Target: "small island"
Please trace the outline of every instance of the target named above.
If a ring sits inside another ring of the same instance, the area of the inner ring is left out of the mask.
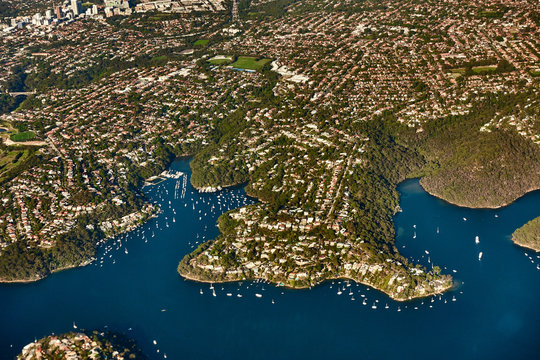
[[[535,251],[540,252],[540,217],[537,217],[516,230],[514,232],[512,235],[512,241],[518,245],[535,250]]]
[[[118,360],[129,359],[147,359],[143,352],[139,349],[135,341],[117,333],[93,331],[94,332],[71,332],[60,335],[51,335],[30,343],[23,348],[21,352],[17,357],[17,360],[60,359],[114,359]]]

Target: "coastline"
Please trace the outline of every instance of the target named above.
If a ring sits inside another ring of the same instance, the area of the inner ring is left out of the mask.
[[[0,284],[21,283],[31,283],[36,282],[42,280],[55,273],[61,272],[62,271],[80,267],[84,267],[90,264],[94,261],[95,261],[95,258],[91,258],[79,264],[67,265],[53,270],[48,274],[40,276],[34,279],[26,279],[8,280],[0,279]]]
[[[207,284],[219,284],[236,282],[249,281],[264,280],[277,287],[281,287],[292,290],[299,290],[306,289],[321,285],[325,282],[335,280],[347,280],[362,284],[379,291],[385,294],[395,301],[404,302],[416,299],[420,299],[442,294],[447,291],[450,290],[456,286],[453,280],[451,284],[443,289],[444,290],[431,292],[417,296],[411,296],[403,298],[392,296],[394,295],[370,283],[353,278],[355,277],[343,276],[338,276],[325,279],[310,286],[306,285],[296,286],[292,286],[270,280],[266,278],[260,277],[237,279],[218,280],[212,281],[194,277],[193,275],[179,272],[180,275],[184,280]]]
[[[514,244],[519,246],[536,252],[540,252],[540,215],[539,217],[534,218],[515,230],[514,231],[511,236],[511,239]]]
[[[524,244],[517,241],[512,237],[512,242],[516,245],[525,249],[534,251],[538,253],[540,253],[540,247],[534,247],[530,245]]]
[[[90,264],[96,260],[95,253],[91,257],[86,259],[78,264],[72,264],[50,270],[47,274],[42,274],[32,278],[10,280],[0,279],[0,284],[21,283],[31,283],[39,281],[44,279],[51,275],[62,271],[86,266]],[[96,247],[102,244],[107,242],[114,237],[133,230],[142,225],[139,223],[135,223],[130,225],[119,231],[116,229],[111,230],[109,234],[104,233],[104,237],[98,240]],[[159,207],[156,207],[153,212],[145,214],[149,215],[145,218],[143,218],[143,224],[157,216],[156,214],[160,211]],[[145,205],[153,205],[149,202],[145,202]],[[142,211],[140,210],[133,213],[139,213]]]
[[[519,195],[512,200],[508,202],[502,204],[483,206],[481,205],[475,206],[468,204],[466,204],[449,200],[431,190],[431,189],[426,188],[422,182],[423,177],[419,179],[419,183],[423,190],[429,194],[449,204],[460,207],[464,208],[475,209],[479,209],[494,210],[506,207],[512,204],[524,196],[530,193],[535,191],[540,190],[540,183],[538,186],[529,189]]]
[[[190,179],[191,186],[200,193],[216,193],[223,190],[236,188],[237,187],[244,187],[249,182],[244,182],[228,184],[227,185],[207,186],[197,186],[193,184]],[[259,199],[256,200],[260,201]]]

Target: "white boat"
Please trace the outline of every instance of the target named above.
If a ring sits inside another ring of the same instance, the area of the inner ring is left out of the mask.
[[[377,309],[377,307],[375,303],[372,305],[372,309]]]
[[[263,297],[262,296],[262,294],[260,294],[256,293],[255,296],[259,298]]]
[[[482,259],[483,253],[484,252],[480,252],[478,257],[479,261]]]
[[[467,221],[467,218],[463,217],[463,221]]]
[[[212,293],[215,298],[216,296],[215,290],[212,290],[213,293]]]
[[[153,340],[153,344],[156,345],[157,345],[157,341],[155,340]]]
[[[478,244],[479,244],[479,236],[476,236],[475,239],[475,243]]]
[[[77,329],[77,327],[74,321],[73,324],[73,328],[76,329]]]
[[[243,296],[241,294],[237,294],[237,297],[240,298]]]
[[[340,291],[337,292],[338,295],[341,295],[342,293],[341,289]]]

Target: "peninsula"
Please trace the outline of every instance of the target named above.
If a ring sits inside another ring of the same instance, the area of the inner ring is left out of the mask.
[[[538,252],[540,252],[540,217],[537,217],[516,230],[512,235],[512,241],[518,245],[529,248]]]
[[[176,157],[193,155],[191,184],[205,193],[241,183],[258,203],[230,211],[219,218],[220,236],[187,255],[179,262],[178,271],[185,278],[210,282],[261,278],[291,288],[311,287],[327,279],[346,278],[371,285],[399,301],[436,294],[451,288],[453,279],[432,263],[427,269],[404,258],[396,249],[393,216],[400,206],[396,186],[406,178],[419,177],[428,192],[457,205],[489,208],[506,205],[527,192],[540,187],[540,113],[538,19],[533,0],[492,2],[488,1],[348,1],[292,0],[237,2],[215,0],[196,3],[173,2],[161,5],[149,2],[132,7],[126,2],[108,7],[69,5],[41,14],[45,5],[33,0],[7,12],[0,38],[0,138],[0,281],[34,281],[59,270],[87,263],[95,255],[98,244],[108,237],[140,225],[160,210],[147,201],[141,189],[145,180],[164,172]]]

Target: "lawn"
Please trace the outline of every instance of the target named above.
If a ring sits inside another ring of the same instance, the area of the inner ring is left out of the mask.
[[[254,70],[258,70],[262,69],[264,65],[272,61],[270,60],[272,59],[263,59],[257,60],[257,58],[255,57],[240,56],[232,65],[234,68],[243,69]]]
[[[195,41],[194,45],[195,47],[200,46],[198,47],[203,47],[207,45],[209,41],[208,39],[197,39],[199,40]]]
[[[489,65],[487,66],[478,66],[472,67],[472,71],[477,74],[488,74],[493,72],[497,69],[497,65]]]
[[[35,136],[34,132],[30,131],[25,131],[20,133],[12,134],[10,137],[11,140],[17,142],[22,142],[31,140],[35,138]]]

